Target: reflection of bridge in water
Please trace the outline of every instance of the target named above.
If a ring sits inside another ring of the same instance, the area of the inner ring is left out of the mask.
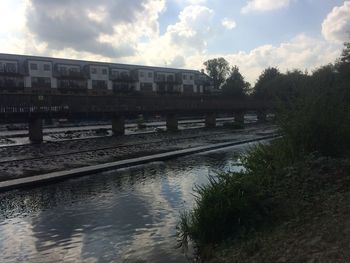
[[[164,96],[115,96],[111,95],[107,96],[69,95],[49,95],[27,94],[1,94],[0,99],[0,117],[2,121],[7,122],[24,121],[29,123],[29,138],[34,142],[39,142],[43,140],[42,119],[59,118],[68,118],[73,117],[78,118],[108,116],[112,119],[112,127],[113,133],[118,135],[124,134],[125,126],[125,117],[137,114],[153,114],[164,115],[166,118],[166,125],[168,130],[176,130],[178,125],[178,116],[185,114],[200,114],[205,116],[205,123],[206,127],[216,127],[216,114],[221,113],[230,113],[234,114],[235,122],[243,123],[245,111],[255,111],[260,121],[266,119],[266,112],[272,109],[272,105],[268,102],[255,100],[250,98],[239,98],[225,97],[221,95],[204,95],[184,96],[180,95]]]

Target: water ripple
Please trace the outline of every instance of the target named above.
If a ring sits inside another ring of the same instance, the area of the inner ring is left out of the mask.
[[[2,257],[1,262],[159,262],[188,262],[186,258],[176,246],[176,234],[175,229],[180,210],[191,207],[193,203],[193,185],[207,182],[207,176],[218,171],[238,169],[236,151],[240,151],[240,147],[234,147],[230,150],[195,155],[165,162],[158,162],[143,166],[104,173],[71,180],[38,188],[4,193],[0,194],[0,250]]]

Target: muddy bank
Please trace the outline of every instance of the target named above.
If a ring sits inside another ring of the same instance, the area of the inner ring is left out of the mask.
[[[0,148],[0,181],[41,174],[56,171],[64,170],[126,159],[171,151],[184,149],[217,143],[250,139],[256,138],[276,132],[276,127],[266,124],[261,124],[241,130],[236,130],[219,128],[212,130],[201,129],[189,130],[185,130],[174,133],[159,133],[113,137],[108,137],[96,138],[85,140],[79,140],[56,142],[49,142],[38,145],[25,145]]]

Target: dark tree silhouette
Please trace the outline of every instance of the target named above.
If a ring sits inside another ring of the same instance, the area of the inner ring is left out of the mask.
[[[222,87],[222,92],[227,95],[234,96],[238,97],[243,96],[247,93],[248,89],[250,86],[250,84],[244,80],[244,78],[240,72],[239,73],[239,69],[237,66],[233,66],[235,67],[232,67],[229,73],[229,75],[224,84]]]
[[[277,68],[273,67],[269,67],[264,70],[259,77],[254,87],[254,91],[253,92],[254,96],[261,98],[267,97],[271,94],[268,93],[270,93],[268,89],[273,89],[272,85],[274,80],[277,80],[275,79],[281,76],[280,72]]]
[[[221,57],[222,58],[215,58],[204,62],[204,65],[207,73],[213,80],[215,89],[219,89],[220,87],[224,82],[229,72],[230,68],[229,69],[229,64],[225,59]]]

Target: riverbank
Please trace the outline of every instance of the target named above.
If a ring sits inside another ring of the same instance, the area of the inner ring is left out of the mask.
[[[314,262],[348,262],[350,257],[350,170],[350,158],[337,159],[327,158],[316,158],[303,163],[303,169],[297,168],[289,173],[289,178],[285,187],[293,186],[295,195],[285,199],[284,205],[289,208],[289,213],[283,218],[279,218],[272,227],[267,225],[247,236],[206,250],[206,256],[211,259],[206,262]]]
[[[118,161],[150,155],[205,146],[213,144],[229,142],[234,142],[262,137],[275,134],[277,130],[276,127],[270,124],[257,124],[241,130],[219,128],[213,129],[201,129],[185,130],[173,133],[160,133],[144,134],[114,137],[104,137],[85,140],[77,140],[57,142],[48,142],[38,145],[27,145],[6,147],[0,148],[0,181],[4,181],[60,171]]]

